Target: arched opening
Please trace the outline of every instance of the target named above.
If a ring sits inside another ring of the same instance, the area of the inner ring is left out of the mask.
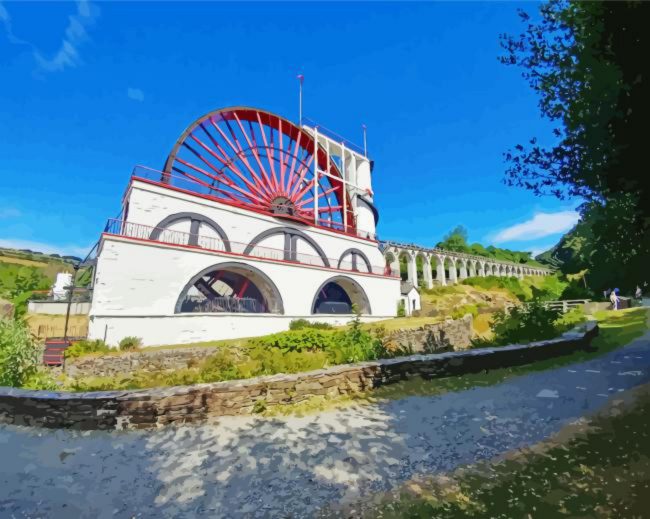
[[[410,262],[413,260],[407,252],[399,253],[400,275],[402,281],[409,281],[409,274]]]
[[[170,215],[159,222],[151,232],[148,238],[152,240],[176,244],[185,244],[215,250],[231,251],[230,243],[224,230],[217,222],[201,214],[190,212],[183,212]]]
[[[385,263],[385,275],[389,275],[396,276],[399,274],[400,268],[400,264],[393,252],[388,251],[384,253]]]
[[[456,283],[458,279],[458,275],[457,262],[459,260],[453,260],[448,257],[445,261],[445,277],[448,283]]]
[[[314,298],[312,305],[312,314],[349,314],[353,313],[353,304],[363,314],[370,314],[371,310],[369,301],[362,287],[355,281],[349,278],[342,276],[338,276],[328,280],[320,286]]]
[[[372,273],[372,267],[368,258],[361,250],[354,248],[350,248],[343,252],[340,258],[339,257],[337,268],[341,269],[348,270]]]
[[[429,280],[431,279],[431,274],[432,270],[429,262],[426,256],[422,252],[417,252],[415,258],[416,268],[418,283],[421,287],[428,287]]]
[[[284,313],[282,299],[277,288],[268,276],[255,267],[235,262],[228,262],[215,265],[204,270],[192,278],[184,288],[180,295],[175,308],[175,313],[271,313],[280,314]]]

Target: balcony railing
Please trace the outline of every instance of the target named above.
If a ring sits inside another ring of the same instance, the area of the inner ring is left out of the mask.
[[[127,237],[135,239],[200,249],[213,252],[293,263],[303,264],[325,268],[393,277],[399,277],[399,271],[394,272],[389,266],[370,266],[370,271],[362,260],[354,263],[350,260],[346,260],[339,262],[339,258],[327,258],[329,266],[325,264],[324,259],[320,255],[256,245],[248,251],[248,244],[229,240],[227,244],[219,237],[191,233],[170,229],[154,227],[122,220],[109,219],[104,231],[107,234]]]
[[[132,178],[147,180],[154,182],[158,184],[163,183],[163,178],[166,186],[194,194],[211,199],[217,202],[236,206],[245,209],[250,209],[245,205],[239,205],[232,202],[227,202],[220,198],[215,196],[213,191],[208,187],[185,177],[171,173],[166,173],[144,166],[136,166],[132,172]],[[370,240],[377,240],[376,233],[371,232],[356,228],[350,221],[346,226],[342,222],[338,222],[325,219],[319,219],[316,225],[319,228],[330,230],[347,234]],[[263,213],[269,216],[278,217],[272,213]],[[301,223],[305,223],[304,219],[295,218]]]

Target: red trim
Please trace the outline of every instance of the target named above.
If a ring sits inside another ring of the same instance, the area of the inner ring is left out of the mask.
[[[248,205],[225,201],[209,195],[205,195],[157,181],[133,175],[130,180],[129,185],[129,190],[132,186],[134,180],[182,193],[214,202],[220,204],[236,207],[243,210],[261,214],[269,217],[278,218],[276,214],[253,208]],[[373,243],[378,243],[376,239],[367,238],[351,233],[334,229],[320,225],[315,225],[310,223],[306,223],[303,219],[283,215],[281,219],[290,219],[302,224],[307,225],[329,232],[355,238]]]
[[[377,274],[370,272],[353,271],[323,266],[317,266],[290,260],[281,260],[241,254],[227,251],[204,248],[199,246],[183,244],[172,244],[154,240],[127,236],[105,232],[103,232],[101,237],[114,237],[126,240],[161,245],[172,248],[182,248],[197,251],[201,251],[240,258],[247,258],[262,261],[284,264],[291,264],[303,267],[317,269],[324,269],[338,272],[349,273],[366,276],[394,279],[398,279],[399,276],[388,276],[381,274]]]

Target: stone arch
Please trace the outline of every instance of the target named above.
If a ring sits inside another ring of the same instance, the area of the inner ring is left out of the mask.
[[[356,248],[350,248],[342,253],[338,261],[337,268],[341,269],[341,265],[347,256],[351,256],[351,264],[352,266],[351,270],[358,271],[358,263],[360,258],[365,264],[367,269],[367,272],[372,273],[372,268],[369,260],[365,253],[360,250]]]
[[[396,276],[400,276],[400,267],[399,256],[396,250],[388,249],[384,251],[384,257],[386,264],[386,274],[390,274]]]
[[[411,282],[415,286],[417,286],[417,271],[416,267],[415,256],[411,250],[405,249],[399,249],[397,257],[401,264],[402,257],[406,259],[406,281]],[[401,266],[400,267],[400,275],[401,273]]]
[[[154,229],[150,234],[149,239],[164,241],[164,232],[174,232],[166,228],[171,225],[181,221],[190,220],[190,230],[188,236],[188,245],[201,246],[199,231],[201,225],[205,225],[212,229],[220,238],[223,243],[224,248],[227,252],[231,251],[230,242],[226,233],[220,225],[210,218],[198,213],[190,212],[180,212],[168,216],[158,223]]]
[[[349,302],[349,309],[348,313],[352,313],[350,305],[355,304],[361,313],[371,315],[371,308],[369,300],[364,290],[358,282],[353,279],[346,276],[334,276],[322,283],[316,292],[312,301],[311,310],[311,314],[326,313],[346,313],[334,311],[332,312],[318,311],[321,310],[336,310],[339,306],[342,310],[347,301],[342,302],[338,300],[330,302],[328,298],[327,288],[335,285],[345,293]],[[338,304],[332,306],[332,302]]]
[[[455,284],[458,282],[458,269],[457,271],[458,263],[458,258],[451,256],[447,256],[445,259],[445,264],[444,264],[446,271],[446,276],[450,283]]]
[[[416,251],[415,256],[416,272],[418,267],[417,263],[419,258],[421,261],[422,278],[426,287],[427,288],[432,288],[433,285],[432,272],[429,255],[422,251]],[[420,274],[418,273],[418,279]]]
[[[301,239],[308,243],[316,252],[321,259],[325,267],[330,267],[330,263],[323,250],[316,241],[304,232],[294,227],[284,226],[286,227],[276,227],[262,232],[255,237],[251,241],[246,247],[244,251],[244,255],[250,255],[254,248],[262,241],[267,238],[277,235],[284,235],[284,255],[283,259],[287,261],[298,261],[297,257],[297,241]]]
[[[193,289],[205,298],[217,304],[208,306],[215,309],[218,305],[237,307],[237,312],[246,313],[263,313],[284,314],[284,307],[282,297],[275,283],[263,272],[257,268],[247,264],[238,262],[221,262],[204,269],[190,279],[181,292],[175,306],[174,313],[196,312],[203,310],[189,309],[197,307],[190,304],[188,295]],[[257,312],[246,311],[246,305],[241,304],[242,296],[246,296],[246,290],[252,290],[251,283],[254,288],[254,297],[259,304],[250,306],[264,306],[261,311]],[[229,287],[233,289],[232,294],[225,295],[214,288],[216,282],[225,279]],[[234,283],[240,283],[244,285],[237,288],[237,298],[241,302],[236,305],[227,299],[236,299],[231,296],[235,291]],[[228,311],[228,310],[212,310],[208,312]]]

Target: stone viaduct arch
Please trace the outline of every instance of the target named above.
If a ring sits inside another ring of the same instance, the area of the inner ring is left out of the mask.
[[[406,280],[418,287],[421,280],[423,287],[430,288],[435,284],[442,285],[455,284],[469,277],[502,276],[511,276],[520,278],[533,275],[548,275],[553,272],[549,269],[538,267],[533,268],[515,263],[434,248],[426,248],[411,244],[402,244],[394,242],[382,242],[381,246],[386,262],[386,269],[391,270],[395,273],[400,271],[400,260],[406,260]],[[417,265],[419,260],[422,265],[422,274],[420,280]]]

